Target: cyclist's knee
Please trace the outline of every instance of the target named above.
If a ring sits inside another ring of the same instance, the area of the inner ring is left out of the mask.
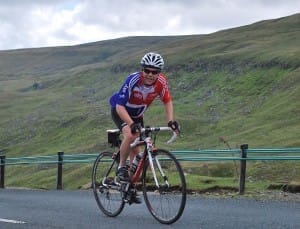
[[[131,133],[131,129],[127,126],[125,126],[122,130],[124,138],[124,140],[128,141],[129,142],[133,142],[135,140],[136,136]]]

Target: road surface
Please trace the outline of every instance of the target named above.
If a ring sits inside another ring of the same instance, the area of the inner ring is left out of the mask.
[[[70,229],[95,228],[129,228],[156,229],[161,228],[212,229],[216,228],[229,229],[241,228],[245,229],[249,228],[274,229],[295,229],[300,228],[300,202],[269,201],[259,201],[251,199],[241,198],[213,198],[190,196],[188,197],[185,210],[181,218],[175,223],[171,225],[162,225],[153,218],[148,211],[145,204],[126,206],[121,214],[115,218],[110,218],[102,214],[98,208],[91,190],[83,191],[34,190],[6,189],[0,189],[0,229],[30,228],[31,229],[61,229],[66,228]]]

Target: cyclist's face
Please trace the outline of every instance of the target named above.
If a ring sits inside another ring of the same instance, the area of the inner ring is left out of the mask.
[[[156,70],[158,69],[152,68],[148,68],[148,67],[143,69],[144,83],[146,85],[150,85],[154,84],[157,79],[158,76],[160,71]]]

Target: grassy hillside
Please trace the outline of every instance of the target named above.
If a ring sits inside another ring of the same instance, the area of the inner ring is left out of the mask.
[[[299,132],[300,128],[300,39],[300,13],[289,17],[260,22],[250,25],[205,35],[158,37],[131,37],[85,44],[76,46],[0,51],[0,147],[8,157],[36,155],[52,155],[59,151],[67,153],[82,152],[95,152],[107,147],[105,129],[115,127],[111,121],[108,99],[112,93],[118,89],[128,73],[139,69],[138,62],[145,52],[152,50],[160,52],[164,57],[167,65],[166,70],[174,100],[176,116],[182,127],[182,136],[172,147],[174,149],[226,148],[219,138],[224,137],[233,148],[247,142],[251,147],[291,147],[300,146]],[[156,101],[144,118],[148,124],[165,125],[165,120],[161,104]]]

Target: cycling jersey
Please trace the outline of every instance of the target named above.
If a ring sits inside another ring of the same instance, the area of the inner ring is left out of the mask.
[[[119,92],[112,95],[110,99],[110,103],[113,109],[117,104],[125,107],[129,115],[134,118],[142,117],[144,113],[147,108],[153,101],[158,95],[163,103],[168,103],[171,99],[166,78],[163,73],[159,73],[158,77],[155,83],[151,86],[147,86],[143,84],[143,76],[141,72],[137,72],[129,75],[122,86]]]

